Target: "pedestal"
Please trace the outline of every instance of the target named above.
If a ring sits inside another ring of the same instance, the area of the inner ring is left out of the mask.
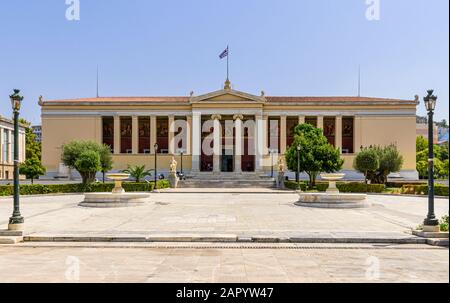
[[[125,193],[125,191],[122,186],[122,180],[115,180],[114,183],[115,181],[115,186],[112,192],[114,194],[121,194]]]
[[[336,181],[329,181],[329,186],[327,190],[326,189],[326,193],[332,194],[336,194],[340,192],[339,191],[336,186]]]
[[[277,178],[277,188],[280,189],[285,189],[285,186],[284,179],[285,181],[284,172],[279,172]]]
[[[170,173],[168,177],[170,184],[171,188],[177,188],[178,183],[179,179],[177,175],[174,173]]]

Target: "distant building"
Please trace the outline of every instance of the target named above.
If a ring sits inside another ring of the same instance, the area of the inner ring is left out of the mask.
[[[14,135],[14,128],[13,121],[0,116],[0,180],[13,180],[13,158]],[[19,126],[19,162],[23,162],[25,159],[25,129],[23,126]]]
[[[416,133],[417,137],[421,136],[428,140],[428,124],[419,123],[417,124],[416,125]],[[434,145],[439,143],[439,130],[438,126],[434,125],[433,138]]]
[[[40,143],[41,141],[42,143],[42,127],[41,125],[37,125],[35,126],[31,126],[31,128],[36,137],[35,136],[35,141]]]

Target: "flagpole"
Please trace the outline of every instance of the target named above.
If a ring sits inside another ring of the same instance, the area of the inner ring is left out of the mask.
[[[227,54],[228,52],[227,57],[227,78],[229,81],[229,58],[230,54],[229,50],[229,46],[227,44]]]

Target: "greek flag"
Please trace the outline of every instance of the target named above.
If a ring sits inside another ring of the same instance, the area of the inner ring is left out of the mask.
[[[227,47],[219,56],[220,59],[222,59],[228,56],[229,48]]]

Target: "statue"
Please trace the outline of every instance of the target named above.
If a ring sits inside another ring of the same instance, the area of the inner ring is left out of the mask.
[[[281,172],[284,173],[285,169],[284,161],[282,157],[279,157],[278,162],[278,172],[281,173]]]
[[[176,174],[177,170],[177,162],[173,156],[169,166],[170,170],[170,173],[172,173]]]
[[[169,169],[169,181],[172,189],[173,188],[177,188],[178,183],[179,179],[177,175],[177,162],[173,156],[171,162],[170,160]]]

